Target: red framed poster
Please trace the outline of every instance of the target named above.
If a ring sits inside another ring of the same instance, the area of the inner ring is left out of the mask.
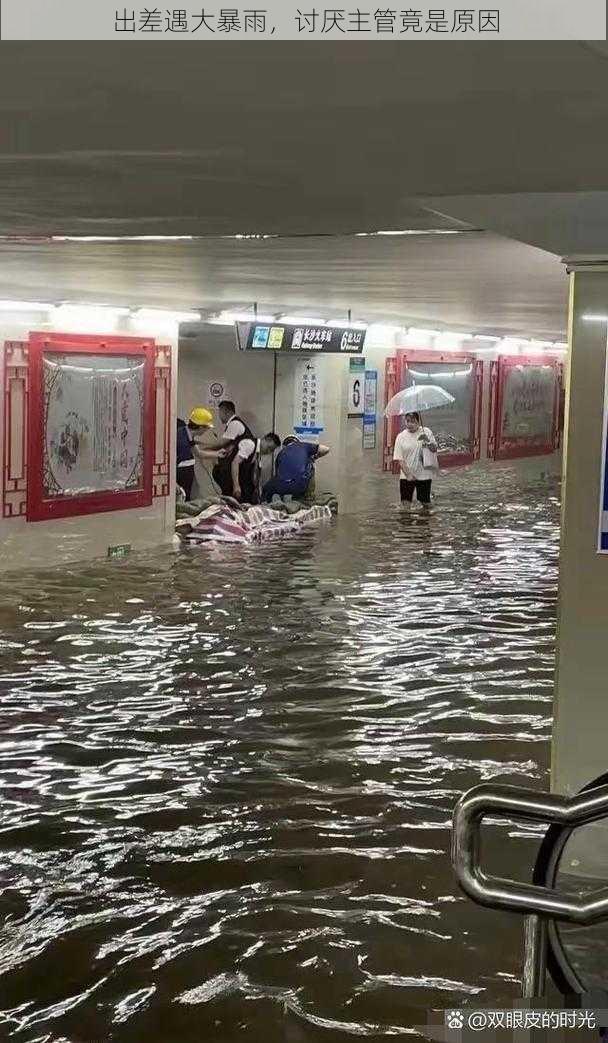
[[[3,446],[4,452],[2,490],[2,515],[4,519],[25,517],[27,497],[27,430],[29,383],[28,343],[19,341],[7,341],[4,345],[4,369],[3,378],[4,400]]]
[[[445,468],[470,464],[480,457],[483,362],[468,354],[431,352],[427,350],[397,349],[397,384],[401,389],[416,385],[439,385],[453,396],[454,402],[449,406],[432,411],[424,418],[438,442],[440,466]]]
[[[116,336],[32,333],[29,339],[29,388],[27,520],[36,521],[148,506],[152,503],[155,447],[155,397],[154,393],[155,345],[153,339]]]
[[[491,393],[488,447],[490,456],[497,460],[552,454],[560,445],[560,402],[563,379],[563,364],[552,355],[535,355],[531,356],[500,356],[491,365]]]

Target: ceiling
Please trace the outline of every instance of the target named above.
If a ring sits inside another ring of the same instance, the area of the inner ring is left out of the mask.
[[[252,300],[286,309],[346,309],[386,321],[408,318],[538,335],[564,335],[567,286],[558,259],[507,241],[511,237],[558,254],[599,253],[608,242],[608,196],[604,193],[608,163],[608,64],[603,46],[580,43],[300,43],[136,43],[3,43],[0,73],[0,236],[22,239],[1,244],[0,295],[119,300],[214,309]],[[202,238],[189,243],[52,244],[30,240],[56,235],[88,236],[189,235]],[[455,229],[463,226],[482,230],[478,235],[358,239],[352,233],[382,229]],[[256,242],[211,237],[269,233],[286,238]]]
[[[192,242],[0,244],[1,296],[10,299],[89,301],[119,305],[135,305],[210,312],[248,308],[256,301],[260,313],[297,312],[345,319],[350,308],[353,320],[414,325],[432,322],[468,331],[562,340],[566,324],[567,278],[563,267],[554,255],[487,233],[468,233],[463,235],[365,238],[340,236],[258,240],[203,240]]]
[[[138,40],[132,47],[123,42],[3,42],[0,69],[0,231],[9,234],[89,233],[191,234],[347,232],[409,226],[422,211],[427,197],[604,191],[608,164],[608,65],[602,50],[582,43],[286,42],[159,43]]]

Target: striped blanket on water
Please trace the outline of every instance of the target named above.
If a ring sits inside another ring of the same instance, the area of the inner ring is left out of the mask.
[[[288,516],[279,515],[276,510],[266,506],[252,506],[238,510],[225,504],[218,504],[207,508],[195,517],[184,519],[178,522],[176,528],[180,537],[189,544],[213,543],[234,543],[247,544],[281,538],[298,533],[303,527],[331,518],[331,512],[328,506],[314,506]]]

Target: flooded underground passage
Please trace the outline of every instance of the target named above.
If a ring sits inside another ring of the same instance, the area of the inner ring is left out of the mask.
[[[189,547],[2,579],[2,1005],[6,1038],[29,1040],[314,1040],[411,1034],[429,1010],[473,1002],[507,1007],[519,993],[520,922],[471,905],[456,886],[449,858],[451,813],[459,794],[487,778],[546,789],[554,658],[559,481],[554,469],[525,462],[445,477],[432,515],[404,514],[394,503],[392,477],[369,488],[365,514],[345,515],[279,543]],[[511,876],[530,859],[536,832],[499,822],[488,829],[488,859]]]
[[[608,623],[608,104],[605,0],[501,0],[500,10],[323,11],[274,0],[264,9],[108,9],[109,0],[3,0],[0,30],[0,1021],[0,1043],[332,1043],[402,1037],[445,1043],[595,1043],[608,1038],[608,792],[606,662]]]

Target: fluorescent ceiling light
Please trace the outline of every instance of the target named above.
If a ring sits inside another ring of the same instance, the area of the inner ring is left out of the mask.
[[[568,349],[568,344],[563,342],[554,342],[553,347],[557,350],[563,351],[567,351]]]
[[[370,334],[390,336],[391,335],[402,335],[406,333],[405,328],[400,326],[386,325],[379,323],[373,323],[368,327],[368,331]]]
[[[460,332],[444,330],[439,334],[440,338],[459,339],[461,340],[466,339],[473,339],[473,334],[469,332]]]
[[[261,323],[273,323],[275,320],[275,316],[267,314],[258,314],[234,313],[233,321]]]
[[[55,243],[73,242],[78,243],[113,243],[136,242],[165,242],[221,240],[232,240],[241,241],[248,240],[259,241],[282,238],[290,238],[290,236],[277,233],[232,233],[228,234],[180,234],[166,235],[160,234],[138,235],[51,235],[47,237],[15,236],[0,236],[0,241],[43,241]],[[430,229],[402,229],[374,230],[366,232],[344,233],[358,237],[401,236],[436,236],[468,234],[475,229],[450,229],[432,228]]]
[[[402,230],[381,230],[355,233],[355,237],[401,236],[435,236],[463,234],[469,231],[465,229],[404,229]]]
[[[368,324],[361,322],[349,322],[347,321],[343,322],[339,320],[330,320],[327,324],[328,326],[337,328],[354,329],[359,329],[364,330],[368,329]]]
[[[228,325],[232,325],[236,322],[263,323],[272,323],[276,320],[274,315],[254,314],[250,312],[221,312],[220,314],[212,317],[209,321],[211,324]]]
[[[114,331],[119,316],[129,314],[129,308],[114,308],[110,306],[98,305],[75,304],[64,302],[52,309],[52,322],[55,328],[61,328],[66,331],[102,333]]]
[[[412,327],[407,330],[408,337],[409,336],[437,337],[441,335],[441,331],[437,330],[422,328],[416,328]]]
[[[267,324],[275,322],[276,316],[268,314],[262,314],[254,315],[243,313],[235,313],[233,317],[233,321],[260,323],[265,323]]]
[[[76,303],[74,302],[64,301],[53,308],[56,313],[79,312],[85,313],[90,312],[97,312],[102,313],[106,316],[122,316],[130,314],[130,309],[127,307],[115,307],[110,305],[100,304]]]
[[[24,301],[0,300],[0,311],[23,311],[27,312],[42,311],[48,311],[53,308],[53,304],[40,302]]]
[[[478,341],[488,341],[494,343],[498,343],[502,338],[495,336],[486,335],[482,335],[478,334],[479,335],[475,335],[474,339]]]
[[[327,325],[326,320],[320,318],[290,315],[282,315],[278,318],[280,322],[290,325],[299,325],[318,326]]]
[[[594,314],[584,314],[582,317],[583,321],[592,322],[608,322],[608,315]]]
[[[225,235],[128,235],[51,235],[43,241],[57,243],[69,242],[80,243],[112,243],[135,242],[168,242],[191,241],[203,241],[217,239],[240,240],[263,240],[275,238],[279,238],[278,234],[261,234],[257,233],[245,234],[238,233]],[[20,241],[33,241],[32,237],[24,236],[0,236],[0,241],[12,241],[16,239]]]
[[[162,321],[179,323],[182,322],[192,322],[201,321],[201,313],[192,311],[167,311],[162,309],[150,308],[140,308],[135,312],[133,317],[137,320],[148,321]]]
[[[107,242],[111,243],[130,242],[159,242],[190,241],[195,238],[191,235],[145,235],[135,236],[131,235],[119,236],[104,236],[100,235],[78,236],[59,236],[55,235],[50,237],[50,242]]]

